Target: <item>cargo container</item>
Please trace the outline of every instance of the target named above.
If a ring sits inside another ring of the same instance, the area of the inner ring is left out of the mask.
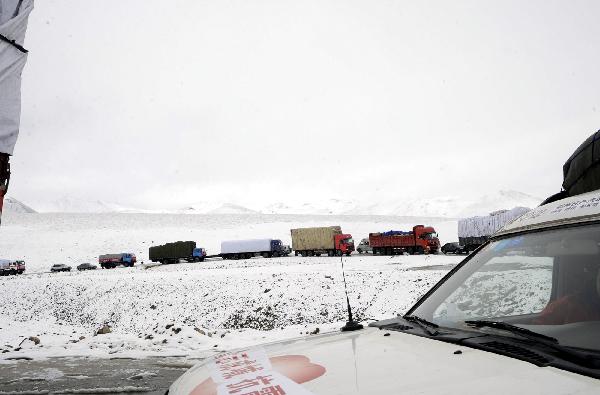
[[[266,258],[277,257],[286,255],[281,240],[268,238],[266,239],[231,240],[221,242],[221,252],[220,256],[224,259],[247,259],[256,256],[261,256]]]
[[[12,260],[0,259],[0,276],[11,275],[15,275],[24,273],[25,269],[25,262],[21,260]]]
[[[114,268],[121,265],[128,267],[133,267],[136,261],[136,255],[132,253],[119,253],[117,254],[105,254],[99,256],[99,263],[101,267],[105,269]]]
[[[326,227],[318,227],[291,229],[292,244],[292,248],[295,252],[295,256],[319,256],[323,254],[330,256],[340,256],[344,254],[349,255],[354,251],[354,242],[350,234],[343,234],[340,226],[330,226]]]
[[[206,256],[206,250],[203,248],[196,247],[196,242],[192,241],[178,241],[156,246],[149,247],[149,259],[153,262],[160,262],[164,264],[177,263],[182,259],[188,262],[202,262]]]
[[[375,255],[393,255],[406,253],[413,254],[422,254],[437,253],[440,248],[440,244],[437,233],[433,227],[426,227],[422,225],[415,225],[412,230],[407,232],[403,231],[393,231],[374,233],[369,233],[369,243]]]
[[[488,240],[492,234],[522,215],[530,211],[530,209],[525,207],[516,207],[510,210],[501,210],[490,213],[488,216],[478,216],[462,219],[458,221],[458,231],[459,243],[461,250],[468,254],[473,251]]]

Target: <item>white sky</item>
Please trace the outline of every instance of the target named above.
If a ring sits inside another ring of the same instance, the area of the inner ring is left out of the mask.
[[[139,207],[164,208],[217,199],[243,204],[334,198],[352,199],[368,195],[426,196],[481,194],[508,188],[543,197],[560,190],[563,163],[583,140],[600,127],[600,2],[596,1],[275,1],[38,0],[31,16],[26,43],[30,56],[23,77],[22,129],[13,160],[12,195],[26,202],[70,197],[101,199]]]

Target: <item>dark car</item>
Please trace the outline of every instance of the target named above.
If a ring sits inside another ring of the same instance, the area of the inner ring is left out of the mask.
[[[63,264],[56,264],[51,267],[51,272],[71,271],[71,267],[67,265]]]
[[[78,264],[77,269],[78,271],[89,270],[93,270],[97,269],[97,266],[90,263],[83,263],[79,265]]]
[[[442,246],[441,249],[442,253],[447,254],[451,253],[452,254],[462,254],[463,250],[462,246],[460,246],[458,242],[450,242],[452,243],[447,243]]]

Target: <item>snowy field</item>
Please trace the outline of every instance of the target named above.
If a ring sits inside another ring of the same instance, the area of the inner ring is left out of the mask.
[[[6,362],[19,358],[40,359],[55,356],[125,357],[174,356],[200,357],[231,348],[339,329],[345,319],[345,303],[339,258],[313,257],[256,258],[237,261],[212,261],[164,266],[147,263],[147,246],[174,240],[194,240],[216,254],[222,239],[261,237],[278,237],[289,244],[289,228],[302,226],[339,225],[358,240],[370,232],[393,229],[406,229],[417,223],[435,226],[444,242],[456,239],[456,221],[394,217],[357,217],[254,215],[155,215],[133,214],[15,214],[7,215],[0,230],[0,255],[7,258],[24,258],[27,262],[27,275],[0,277],[0,293],[4,296],[0,308],[0,361]],[[388,257],[354,255],[344,259],[351,302],[356,316],[366,322],[401,314],[462,258],[450,256],[410,256]],[[77,264],[86,261],[95,262],[99,253],[133,251],[143,263],[133,268],[50,274],[45,272],[52,263]],[[113,332],[94,336],[95,331],[104,324],[109,324]]]

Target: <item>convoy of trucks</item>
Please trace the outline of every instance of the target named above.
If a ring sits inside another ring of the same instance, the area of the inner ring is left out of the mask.
[[[206,250],[203,248],[198,248],[195,241],[179,241],[157,246],[149,247],[149,259],[153,262],[160,262],[164,264],[177,263],[182,259],[188,262],[202,262],[206,256]]]
[[[23,274],[25,270],[25,262],[21,260],[12,260],[0,259],[0,276]]]
[[[332,256],[350,255],[354,249],[354,242],[351,234],[343,234],[340,226],[330,226],[326,227],[318,227],[291,229],[292,247],[296,256],[318,256],[325,254]]]
[[[119,266],[133,267],[136,261],[136,255],[132,253],[120,253],[116,254],[105,254],[99,256],[99,263],[102,268],[105,269],[115,268]]]
[[[459,252],[468,254],[486,242],[494,233],[522,215],[530,211],[530,208],[520,207],[516,207],[510,210],[501,210],[490,213],[488,216],[478,216],[462,219],[458,221]]]
[[[438,252],[440,248],[440,244],[437,233],[433,227],[427,227],[423,225],[415,225],[412,230],[407,232],[401,231],[392,231],[369,234],[369,244],[373,251],[373,255],[394,255],[406,253],[413,254],[433,254]]]

